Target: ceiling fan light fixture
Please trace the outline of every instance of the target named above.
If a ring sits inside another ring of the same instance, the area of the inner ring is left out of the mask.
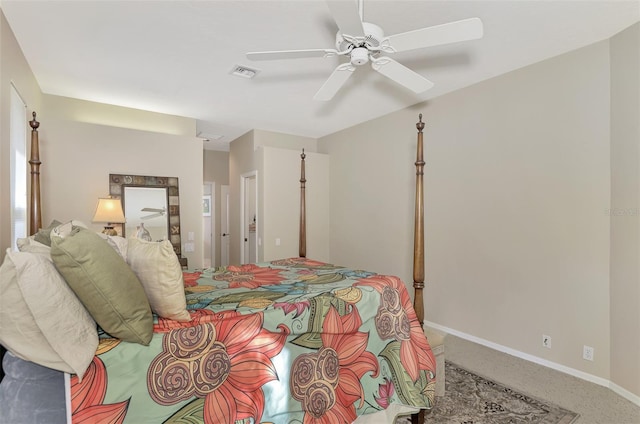
[[[350,60],[352,65],[356,66],[360,66],[368,63],[369,59],[369,52],[367,48],[362,47],[358,47],[351,51]]]

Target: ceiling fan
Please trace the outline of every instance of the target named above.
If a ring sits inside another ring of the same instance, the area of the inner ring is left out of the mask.
[[[142,212],[154,212],[154,213],[140,217],[141,220],[145,220],[155,218],[161,216],[163,216],[166,212],[166,208],[150,208],[146,207],[141,209]]]
[[[371,23],[363,22],[362,15],[363,0],[356,1],[326,1],[339,29],[336,38],[336,49],[317,49],[250,52],[246,54],[249,60],[271,60],[322,57],[343,56],[349,57],[349,62],[338,65],[324,84],[314,96],[314,100],[326,101],[331,99],[355,71],[357,67],[370,62],[374,70],[416,93],[421,93],[431,88],[434,84],[419,74],[383,54],[388,54],[463,41],[478,39],[483,36],[483,26],[480,18],[471,18],[387,36],[381,27]]]

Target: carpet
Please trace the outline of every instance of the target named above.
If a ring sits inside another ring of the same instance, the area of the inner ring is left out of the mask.
[[[445,396],[436,398],[436,404],[434,408],[426,413],[426,423],[469,424],[517,424],[524,423],[547,424],[567,424],[574,423],[579,415],[551,403],[534,398],[515,390],[485,378],[449,362],[445,362]]]

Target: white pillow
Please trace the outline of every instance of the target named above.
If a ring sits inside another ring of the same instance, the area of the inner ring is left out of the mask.
[[[19,238],[15,241],[20,252],[27,252],[47,255],[50,256],[50,247],[44,244],[37,241],[32,236],[25,238]]]
[[[186,306],[182,268],[170,242],[166,240],[159,242],[151,242],[129,237],[127,251],[127,262],[142,284],[153,312],[162,317],[178,321],[190,321],[191,318]]]
[[[76,220],[72,220],[65,223],[59,225],[53,228],[49,236],[56,236],[62,238],[64,238],[71,234],[73,227],[77,227],[88,228],[85,224],[80,221]]]
[[[111,247],[126,261],[127,259],[127,254],[128,242],[126,238],[119,236],[115,236],[107,235],[103,233],[98,233],[102,238],[106,240]]]
[[[13,252],[8,248],[0,272],[0,342],[15,356],[53,369],[76,374],[81,379],[95,354],[98,343],[96,323],[56,269],[50,259],[43,255],[25,252]]]

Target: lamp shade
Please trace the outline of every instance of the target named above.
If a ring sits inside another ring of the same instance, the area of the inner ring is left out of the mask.
[[[125,223],[125,218],[120,199],[110,198],[99,198],[95,214],[93,218],[93,222],[112,223]]]

